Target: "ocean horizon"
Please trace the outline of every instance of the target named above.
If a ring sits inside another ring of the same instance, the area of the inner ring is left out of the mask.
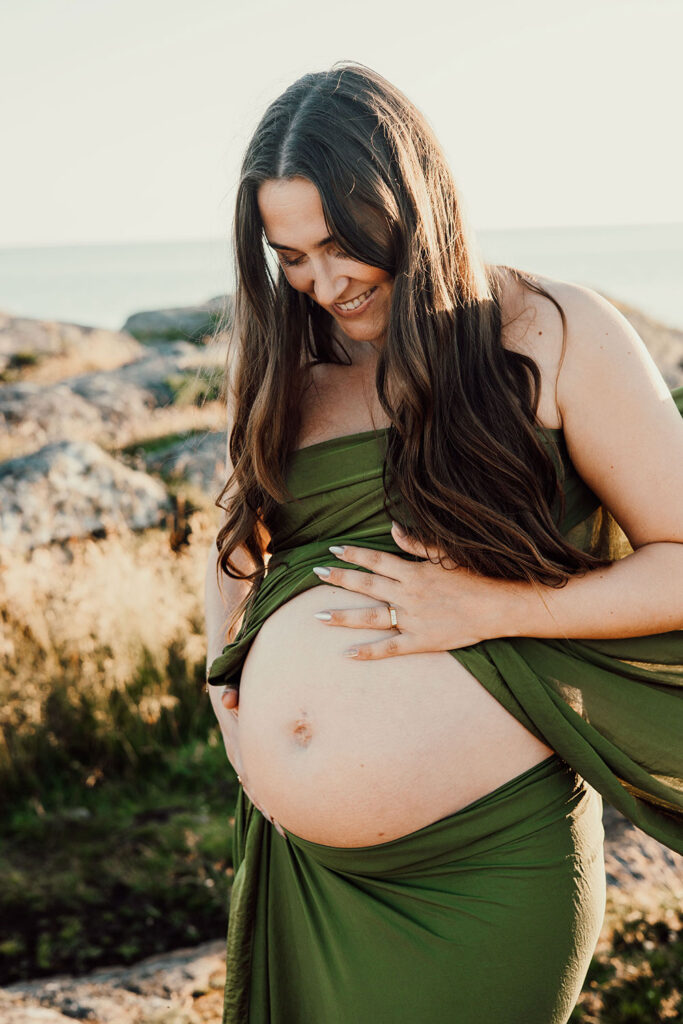
[[[230,240],[209,239],[189,241],[139,242],[80,245],[23,246],[0,248],[0,313],[120,330],[129,315],[140,311],[192,305],[235,290]],[[526,271],[580,284],[632,305],[669,326],[683,328],[683,224],[531,228],[476,231],[476,239],[487,262],[508,264]]]

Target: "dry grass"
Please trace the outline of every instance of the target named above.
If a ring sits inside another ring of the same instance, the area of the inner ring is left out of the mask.
[[[169,652],[187,664],[188,675],[194,675],[205,659],[203,595],[207,553],[218,524],[210,509],[193,512],[189,540],[176,554],[170,550],[168,533],[158,529],[37,549],[29,556],[20,556],[3,547],[0,554],[0,613],[4,627],[0,641],[0,778],[18,785],[31,774],[31,764],[41,743],[57,748],[66,738],[53,732],[58,722],[70,734],[69,709],[73,709],[74,723],[85,714],[101,726],[103,738],[110,722],[114,695],[124,696],[146,726],[175,704],[166,680]],[[147,669],[147,684],[139,682],[142,665]]]

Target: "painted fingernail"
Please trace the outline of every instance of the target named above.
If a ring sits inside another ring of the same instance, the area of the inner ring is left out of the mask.
[[[326,578],[329,577],[331,569],[324,567],[314,567],[312,571],[322,578]]]
[[[317,612],[319,613],[314,613],[314,617],[320,620],[327,621],[331,620],[331,614],[327,612]]]
[[[402,537],[405,533],[404,529],[396,521],[392,520],[392,526],[395,530],[398,535]]]
[[[356,657],[358,654],[358,649],[354,648],[352,648],[344,652],[344,656],[349,657]]]
[[[329,551],[336,555],[343,555],[345,550],[345,546],[333,545],[328,548]]]

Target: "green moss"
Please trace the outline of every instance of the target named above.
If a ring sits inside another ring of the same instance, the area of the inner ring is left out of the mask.
[[[120,449],[121,454],[130,456],[138,454],[157,454],[169,449],[178,443],[194,436],[206,434],[205,430],[196,429],[184,431],[137,441]]]
[[[0,383],[10,384],[22,380],[22,370],[39,365],[45,358],[45,354],[27,350],[20,350],[10,356],[6,365],[0,373]]]
[[[42,360],[43,356],[33,351],[17,351],[12,355],[9,362],[9,367],[14,368],[20,368],[37,365]]]
[[[189,371],[168,376],[164,381],[165,385],[171,390],[173,404],[180,406],[203,405],[208,402],[217,401],[221,396],[222,374],[216,369],[202,368],[198,371]]]

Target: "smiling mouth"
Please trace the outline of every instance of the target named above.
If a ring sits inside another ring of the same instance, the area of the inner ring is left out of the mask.
[[[360,307],[376,289],[376,286],[374,286],[355,298],[344,303],[335,303],[334,306],[340,310],[346,312],[354,310]]]

